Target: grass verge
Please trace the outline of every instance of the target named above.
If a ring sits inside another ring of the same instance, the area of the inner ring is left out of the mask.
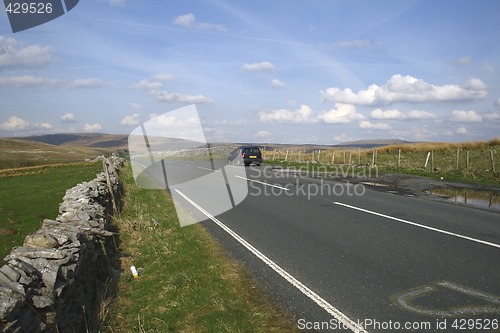
[[[126,193],[124,209],[121,214],[115,221],[120,233],[121,263],[122,272],[117,293],[113,301],[101,313],[106,317],[101,331],[112,332],[298,332],[296,324],[286,317],[281,310],[266,297],[241,265],[226,256],[218,243],[212,239],[202,226],[196,225],[180,228],[171,197],[167,195],[165,191],[140,189],[135,185],[129,168],[122,173]],[[129,269],[134,264],[139,270],[139,279],[133,279]]]
[[[38,229],[45,218],[55,218],[58,214],[59,205],[66,191],[80,182],[95,178],[95,174],[102,171],[102,162],[96,163],[84,163],[49,165],[38,167],[21,168],[1,170],[0,175],[0,258],[4,258],[14,246],[22,245],[26,235]]]

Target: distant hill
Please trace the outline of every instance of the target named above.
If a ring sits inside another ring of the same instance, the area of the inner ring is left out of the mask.
[[[350,142],[346,142],[338,144],[337,146],[342,147],[368,148],[373,148],[386,146],[391,145],[396,145],[411,144],[416,142],[404,141],[406,140],[392,139],[383,139],[381,140],[359,140]]]
[[[18,139],[45,143],[58,146],[90,147],[98,148],[121,149],[126,149],[128,141],[128,136],[120,134],[85,133],[64,133],[60,134],[53,134],[23,137],[15,138]]]
[[[54,145],[43,142],[39,142],[16,138],[0,138],[0,169],[22,167],[46,164],[74,162],[78,162],[93,158],[97,156],[117,151],[112,149],[89,147],[83,147],[67,145]]]
[[[411,142],[402,140],[390,139],[385,140],[361,140],[331,145],[307,144],[287,144],[265,143],[258,144],[256,145],[266,148],[264,149],[270,151],[275,150],[303,150],[307,153],[318,150],[342,149],[351,148],[358,148],[367,149],[387,146],[390,145],[398,145],[411,144],[416,142]]]

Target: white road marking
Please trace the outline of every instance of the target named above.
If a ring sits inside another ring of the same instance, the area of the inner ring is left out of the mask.
[[[455,233],[440,229],[420,224],[406,220],[394,217],[376,212],[361,208],[353,206],[339,202],[333,202],[335,204],[356,210],[393,220],[411,225],[425,229],[456,237],[482,244],[498,248],[500,248],[500,244],[492,243],[487,241],[481,240]]]
[[[211,168],[200,167],[198,166],[197,168],[210,171],[213,172],[218,172],[218,170],[210,169]]]
[[[269,186],[285,190],[287,191],[290,190],[290,189],[276,185],[271,184],[263,182],[256,180],[251,179],[244,177],[240,177],[242,176],[235,175],[236,178],[238,178],[253,182],[254,182],[268,186]]]
[[[413,301],[418,298],[424,297],[439,297],[433,294],[438,293],[439,289],[433,285],[426,285],[409,291],[397,297],[397,303],[402,307],[409,311],[428,316],[453,317],[463,317],[490,314],[500,314],[500,310],[498,307],[487,305],[482,305],[456,306],[446,309],[431,309],[413,304]],[[500,304],[500,298],[494,295],[446,281],[434,283],[437,285],[451,290],[457,292],[495,304]],[[443,297],[441,294],[439,298]]]
[[[224,224],[201,207],[180,191],[177,188],[175,191],[202,213],[210,219],[217,225],[231,236],[263,262],[295,287],[306,296],[351,330],[354,332],[368,332],[359,325],[314,292],[291,275],[241,237]]]

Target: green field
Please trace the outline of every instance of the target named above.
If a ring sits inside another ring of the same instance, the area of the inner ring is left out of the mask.
[[[88,163],[66,164],[4,170],[0,172],[0,256],[3,259],[10,251],[13,246],[19,246],[23,244],[25,236],[39,228],[43,219],[48,218],[53,219],[57,217],[59,207],[66,190],[81,182],[95,178],[96,174],[102,171],[102,162]]]

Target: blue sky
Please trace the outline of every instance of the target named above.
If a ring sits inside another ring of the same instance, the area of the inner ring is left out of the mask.
[[[369,1],[300,0],[292,1],[189,1],[84,0],[68,13],[46,24],[13,34],[4,10],[0,15],[0,136],[21,136],[52,133],[95,132],[128,134],[141,123],[156,115],[195,103],[198,109],[208,141],[335,144],[360,139],[400,139],[412,141],[445,141],[486,140],[500,136],[500,0]]]

